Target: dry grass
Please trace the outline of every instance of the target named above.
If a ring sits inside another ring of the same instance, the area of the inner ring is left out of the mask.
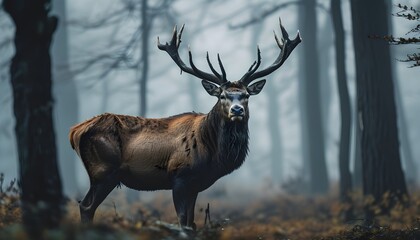
[[[196,210],[196,222],[199,229],[195,232],[182,230],[177,226],[175,213],[169,193],[158,195],[153,201],[146,203],[127,204],[123,194],[115,194],[98,209],[93,225],[79,225],[79,218],[78,205],[76,201],[69,201],[67,208],[67,214],[60,229],[45,232],[45,239],[194,239],[420,239],[420,193],[412,193],[409,207],[398,205],[388,215],[382,216],[378,215],[375,221],[364,225],[362,211],[363,203],[359,193],[355,193],[353,197],[355,201],[356,216],[354,220],[347,222],[342,222],[340,211],[346,207],[339,203],[336,197],[330,196],[311,198],[300,196],[282,194],[264,199],[256,199],[249,202],[238,203],[234,201],[228,201],[224,197],[199,199]],[[28,239],[21,226],[18,192],[14,187],[6,189],[3,185],[0,195],[0,239]],[[205,207],[209,201],[212,223],[204,225],[205,213]]]

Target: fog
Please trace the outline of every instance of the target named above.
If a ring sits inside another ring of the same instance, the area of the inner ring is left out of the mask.
[[[256,59],[256,41],[262,52],[262,68],[271,64],[279,53],[273,34],[273,30],[280,36],[279,17],[292,38],[302,27],[298,25],[300,14],[297,4],[289,4],[267,17],[257,25],[250,25],[246,27],[234,27],[252,19],[276,5],[278,1],[203,0],[195,1],[180,0],[171,2],[166,12],[158,8],[164,1],[151,1],[149,6],[154,15],[149,40],[149,75],[147,85],[147,117],[158,118],[191,111],[208,113],[218,100],[205,92],[198,79],[180,71],[167,54],[156,47],[158,35],[162,43],[170,40],[174,24],[185,25],[180,52],[185,62],[188,58],[187,49],[191,48],[196,65],[207,71],[206,52],[209,52],[211,60],[215,65],[219,52],[227,73],[227,79],[231,81],[239,79]],[[134,1],[128,0],[123,1],[105,0],[99,1],[74,0],[66,2],[66,19],[61,20],[60,27],[68,27],[68,64],[71,74],[60,73],[62,59],[55,59],[54,90],[58,123],[60,119],[75,118],[75,124],[105,112],[132,115],[139,115],[139,78],[142,70],[134,63],[141,62],[140,41],[134,43],[127,53],[127,59],[120,62],[118,66],[112,65],[113,61],[123,50],[141,24],[138,9],[121,13],[115,19],[108,17]],[[256,197],[259,189],[274,193],[284,191],[283,184],[293,179],[307,179],[303,170],[302,130],[299,107],[299,74],[302,70],[298,60],[301,44],[281,68],[268,76],[265,89],[258,95],[250,98],[250,144],[249,155],[241,168],[216,182],[207,192],[225,190],[230,197],[240,192]],[[325,141],[325,148],[328,176],[332,184],[338,179],[338,149],[340,122],[339,104],[336,84],[333,37],[329,12],[329,1],[320,0],[317,7],[318,39],[318,53],[326,55],[330,64],[325,67],[321,86],[323,114]],[[420,68],[409,68],[409,64],[397,61],[415,49],[411,46],[392,46],[395,58],[391,61],[395,68],[395,83],[401,97],[402,111],[405,117],[405,124],[414,162],[418,165],[420,149],[415,147],[420,140],[419,120],[420,86],[419,78]],[[7,65],[0,65],[0,102],[1,106],[0,123],[0,172],[5,173],[6,181],[17,177],[17,154],[14,130],[13,104]],[[349,2],[345,0],[342,7],[346,40],[348,86],[353,107],[355,102],[355,73]],[[63,178],[63,182],[72,181],[77,182],[77,189],[63,188],[68,196],[82,195],[87,191],[89,184],[88,176],[76,154],[72,153],[71,159],[76,165],[76,176],[72,179]],[[280,143],[270,142],[271,127],[269,123],[269,105],[274,102],[278,105],[278,116],[273,116],[280,129]],[[405,35],[410,29],[410,22],[392,16],[393,35]],[[3,12],[1,13],[0,40],[13,37],[14,28]],[[72,149],[67,140],[68,129],[56,129],[59,152]],[[13,54],[13,47],[10,43],[0,48],[0,64],[7,63]],[[68,86],[68,81],[75,81],[77,99],[62,100]],[[78,116],[66,116],[71,113],[60,101],[68,101],[64,104],[78,103]],[[272,170],[271,148],[281,149],[274,161],[279,161],[279,169]],[[91,59],[103,55],[103,59],[98,60],[88,68],[81,70]],[[141,193],[141,197],[152,199],[155,193]],[[311,39],[305,37],[305,32],[301,32],[303,44]],[[97,24],[101,19],[108,19],[102,24]],[[352,163],[354,158],[353,149],[351,155]],[[406,163],[402,154],[404,168]]]

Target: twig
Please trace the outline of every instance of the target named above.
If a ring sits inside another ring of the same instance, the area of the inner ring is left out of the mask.
[[[115,202],[113,202],[113,206],[115,215],[115,219],[118,219],[119,217],[117,211]]]
[[[6,192],[12,192],[14,190],[14,186],[17,180],[16,179],[15,177],[10,183],[8,187],[6,188]]]
[[[211,224],[210,211],[210,207],[209,202],[205,211],[205,220],[204,225],[207,225],[207,220],[208,218],[208,223]]]
[[[91,22],[84,20],[68,20],[66,23],[73,26],[86,30],[91,29],[95,29],[95,28],[107,26],[115,24],[121,21],[126,15],[127,9],[123,8],[120,9],[115,11],[115,12],[108,14],[103,17]]]
[[[293,4],[300,4],[300,2],[298,1],[291,1],[289,2],[281,3],[281,4],[274,6],[271,7],[266,10],[265,10],[258,16],[256,16],[242,23],[237,24],[235,25],[229,24],[229,28],[232,29],[244,28],[248,26],[259,22],[271,15],[275,13],[279,10]]]
[[[0,193],[4,193],[3,189],[4,177],[4,173],[0,173]]]

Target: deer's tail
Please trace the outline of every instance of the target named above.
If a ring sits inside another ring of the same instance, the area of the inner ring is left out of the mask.
[[[80,157],[80,149],[79,145],[81,137],[93,126],[102,118],[102,115],[99,115],[92,118],[76,125],[70,128],[69,135],[69,137],[70,143],[72,147],[77,153]]]

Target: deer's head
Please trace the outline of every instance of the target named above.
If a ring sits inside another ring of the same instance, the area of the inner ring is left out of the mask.
[[[218,97],[218,105],[222,113],[226,120],[237,121],[241,121],[248,118],[248,100],[251,95],[255,95],[259,93],[262,89],[266,81],[264,80],[259,81],[249,86],[245,86],[245,85],[238,81],[232,82],[229,81],[218,86],[206,80],[202,80],[202,84],[205,89],[210,95]]]
[[[178,34],[176,25],[174,28],[173,35],[170,43],[162,44],[158,41],[158,48],[167,52],[174,61],[180,68],[183,71],[202,79],[202,85],[209,94],[218,98],[218,102],[216,106],[220,107],[219,111],[222,113],[226,120],[235,121],[240,121],[248,119],[248,98],[252,95],[256,95],[260,93],[267,80],[263,79],[250,85],[254,80],[259,79],[270,74],[281,66],[285,61],[297,45],[302,41],[299,32],[294,40],[290,40],[287,32],[279,20],[282,36],[281,40],[274,34],[277,45],[281,50],[276,60],[268,67],[262,70],[257,71],[261,63],[261,53],[259,48],[257,48],[257,61],[255,61],[241,79],[232,82],[227,80],[226,73],[219,55],[218,56],[218,61],[221,73],[217,72],[211,63],[208,52],[206,58],[209,66],[212,73],[205,72],[197,68],[194,64],[191,51],[189,51],[189,56],[190,68],[181,60],[178,51],[184,26],[183,24]]]

